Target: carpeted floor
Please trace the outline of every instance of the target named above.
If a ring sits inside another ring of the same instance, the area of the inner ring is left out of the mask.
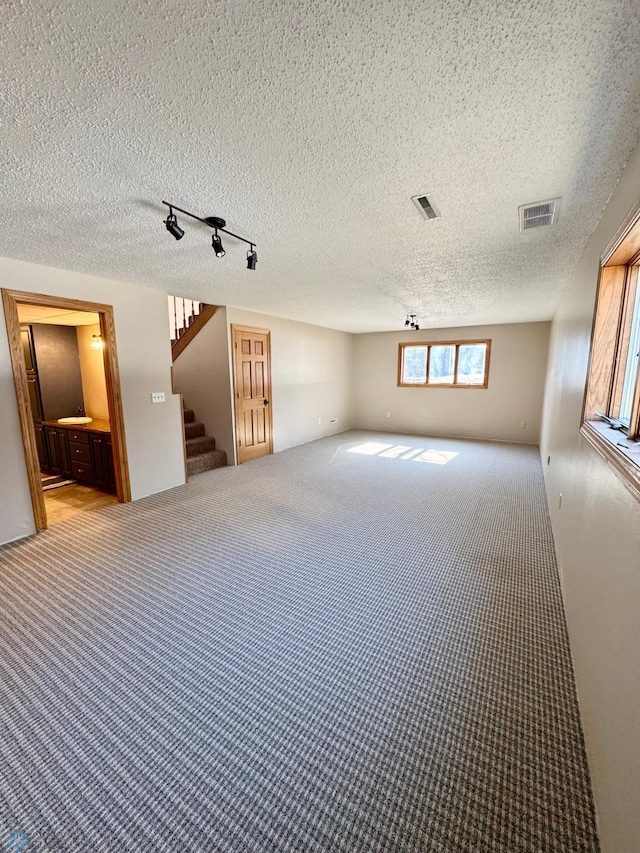
[[[31,539],[0,548],[0,842],[4,847],[11,833],[25,833],[30,851],[207,851],[229,853],[409,851],[529,853],[598,850],[591,795],[538,452],[533,447],[349,432],[242,466],[212,471],[169,493],[79,516]]]

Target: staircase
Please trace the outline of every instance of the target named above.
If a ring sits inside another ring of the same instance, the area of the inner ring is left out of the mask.
[[[217,306],[169,295],[168,299],[169,323],[173,362],[182,353],[189,343],[196,336],[200,330],[216,312]]]
[[[183,416],[188,477],[190,476],[220,467],[226,466],[227,462],[226,452],[215,449],[215,438],[205,435],[205,428],[203,423],[195,421],[195,415],[193,410],[183,407]]]

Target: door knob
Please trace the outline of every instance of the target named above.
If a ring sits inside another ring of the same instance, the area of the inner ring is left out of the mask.
[[[269,404],[269,400],[265,398],[263,401],[265,406]]]

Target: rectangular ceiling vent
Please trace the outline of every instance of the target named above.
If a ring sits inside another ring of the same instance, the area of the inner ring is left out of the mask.
[[[552,225],[558,221],[559,207],[560,198],[548,200],[519,206],[520,231],[523,231],[543,226]]]
[[[412,197],[411,199],[421,214],[425,219],[431,219],[440,218],[441,214],[430,197],[426,193]]]

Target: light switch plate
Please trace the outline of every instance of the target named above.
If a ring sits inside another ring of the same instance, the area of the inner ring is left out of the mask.
[[[165,392],[152,392],[151,397],[152,403],[165,403]]]

